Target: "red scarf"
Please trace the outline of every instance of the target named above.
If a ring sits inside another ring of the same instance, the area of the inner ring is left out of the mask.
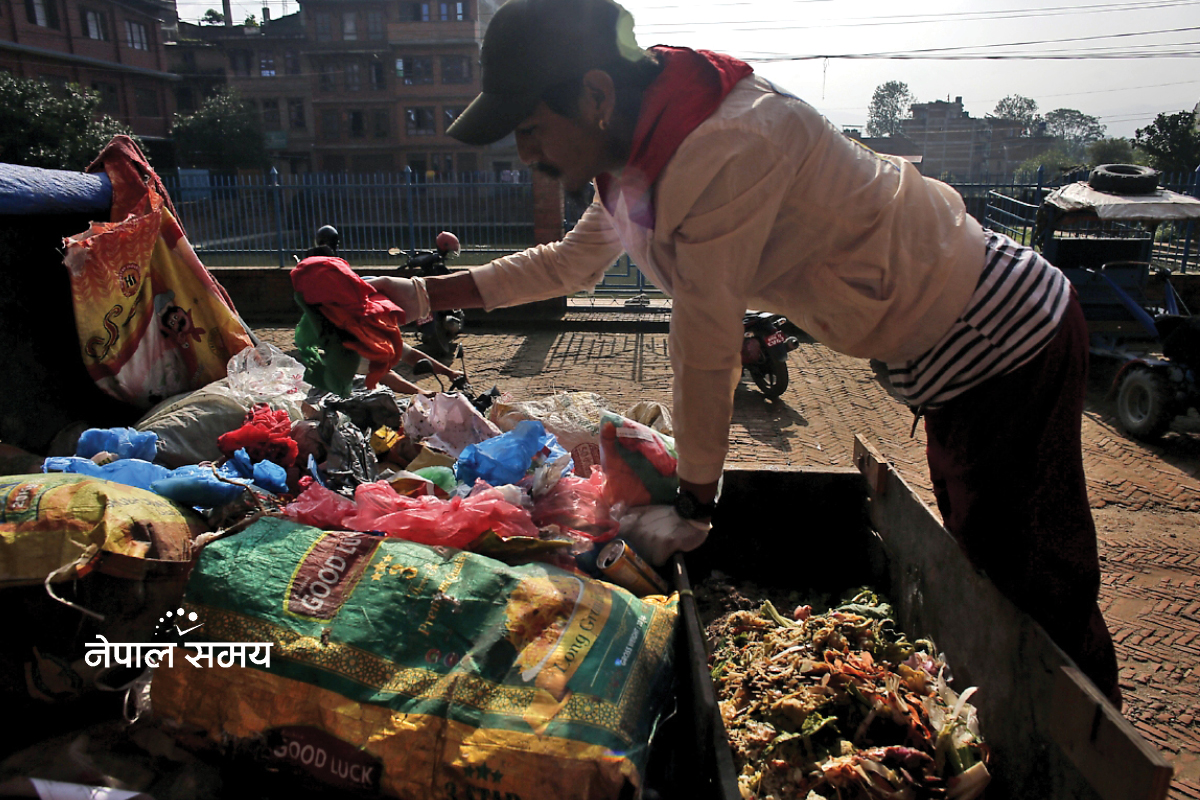
[[[735,84],[753,71],[750,65],[729,56],[705,50],[657,46],[651,48],[665,65],[663,71],[645,91],[634,134],[630,157],[617,182],[608,172],[597,176],[596,183],[603,203],[611,213],[619,196],[624,195],[633,221],[645,228],[654,228],[654,214],[651,187],[684,139],[716,110]]]

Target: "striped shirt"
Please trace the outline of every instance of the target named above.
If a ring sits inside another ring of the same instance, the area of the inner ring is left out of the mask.
[[[888,374],[894,390],[911,407],[918,409],[938,406],[993,377],[1016,369],[1031,360],[1055,335],[1069,299],[1069,282],[1063,273],[1030,248],[1020,245],[1005,235],[988,231],[986,245],[987,263],[965,312],[938,343],[918,358],[903,364],[888,364]]]

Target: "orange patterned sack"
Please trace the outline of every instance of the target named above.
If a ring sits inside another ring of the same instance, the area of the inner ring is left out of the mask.
[[[102,391],[140,408],[148,408],[170,396],[197,389],[225,376],[229,358],[251,344],[251,339],[223,289],[201,263],[188,242],[157,179],[143,182],[128,179],[138,153],[106,149],[105,169],[114,179],[114,218],[127,209],[127,215],[108,223],[93,223],[88,231],[64,240],[77,327],[85,366]],[[154,175],[142,161],[142,170]]]

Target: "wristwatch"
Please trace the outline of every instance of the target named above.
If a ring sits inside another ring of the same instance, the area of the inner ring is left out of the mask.
[[[689,491],[680,487],[675,504],[676,511],[683,520],[709,520],[715,512],[717,504],[716,499],[705,503],[701,502]]]

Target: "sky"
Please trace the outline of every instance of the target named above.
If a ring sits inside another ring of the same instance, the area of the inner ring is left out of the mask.
[[[1132,138],[1137,128],[1149,126],[1157,114],[1191,110],[1200,102],[1200,0],[785,0],[623,0],[634,16],[639,45],[669,44],[722,51],[751,62],[757,72],[813,105],[837,126],[865,128],[872,95],[879,85],[892,80],[904,82],[918,102],[961,99],[972,117],[985,117],[1007,95],[1033,98],[1042,114],[1060,108],[1074,109],[1097,118],[1110,136]],[[298,9],[293,0],[233,1],[234,17],[261,16],[265,4],[274,18]],[[193,22],[217,2],[179,1],[180,18]]]

